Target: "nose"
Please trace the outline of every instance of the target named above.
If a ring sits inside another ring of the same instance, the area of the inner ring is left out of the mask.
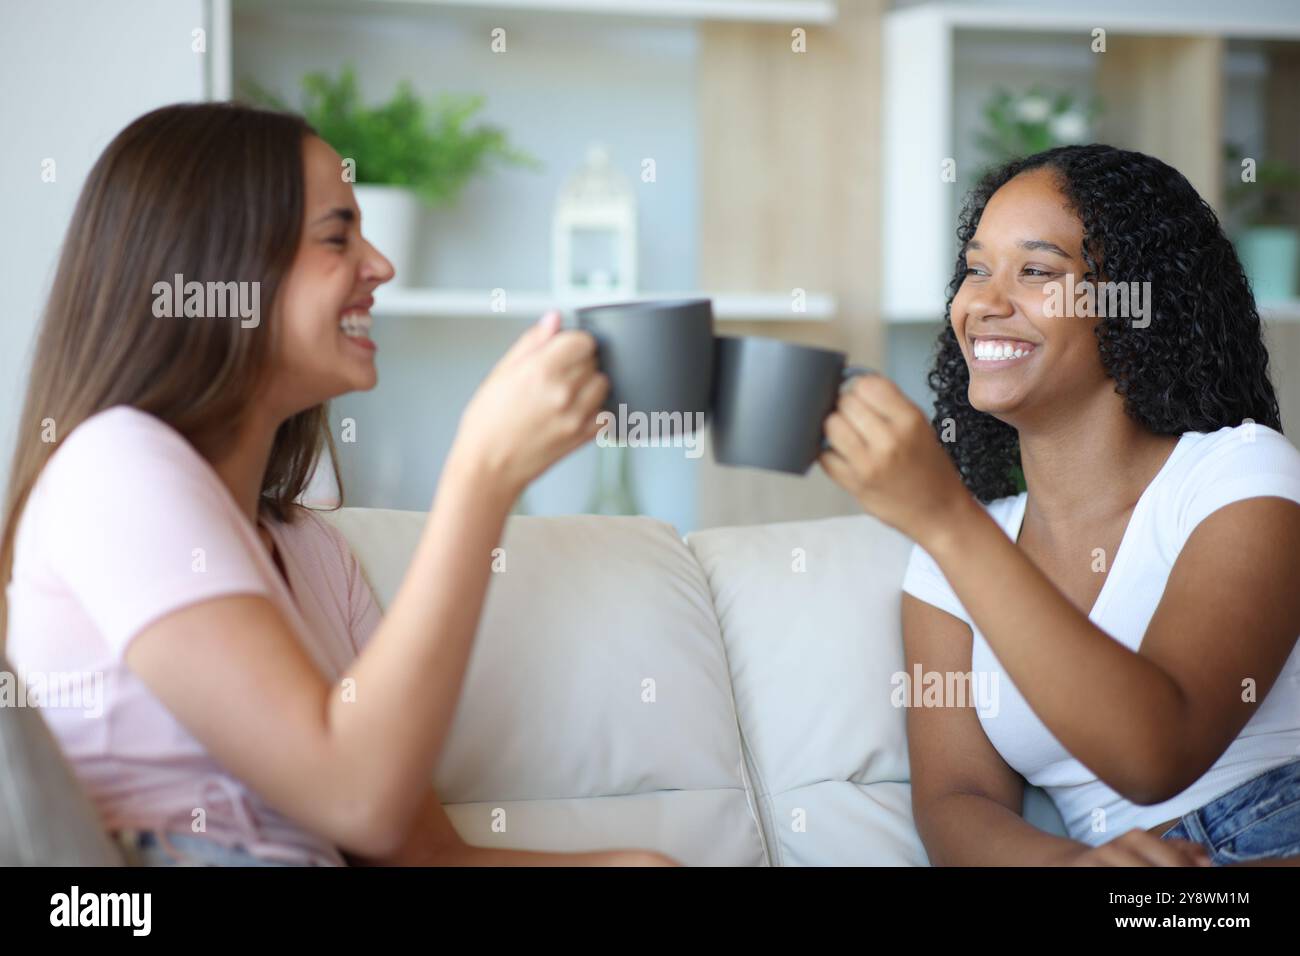
[[[362,280],[368,282],[372,282],[377,286],[390,281],[395,275],[395,269],[391,262],[374,246],[368,240],[364,240],[367,251],[362,264]]]
[[[969,299],[966,311],[968,320],[979,320],[987,318],[1004,318],[1011,315],[1014,311],[1004,278],[995,273],[984,282],[975,287]]]

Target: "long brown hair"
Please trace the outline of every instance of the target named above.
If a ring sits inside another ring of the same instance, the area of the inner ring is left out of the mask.
[[[0,551],[0,583],[11,580],[16,529],[37,477],[62,440],[90,416],[116,405],[129,405],[160,418],[210,459],[236,436],[254,391],[264,382],[277,329],[270,317],[278,290],[296,255],[304,210],[303,142],[316,132],[300,117],[231,103],[197,103],[166,106],[137,118],[114,138],[91,170],[72,216],[37,337],[6,497]],[[324,404],[288,418],[277,431],[262,486],[260,510],[278,521],[292,521],[294,500],[305,490],[322,450],[337,461]],[[236,318],[155,318],[154,285],[179,275],[187,282],[260,282],[260,322],[248,328]],[[0,586],[0,649],[7,631],[7,602]],[[53,441],[45,428],[53,420]]]

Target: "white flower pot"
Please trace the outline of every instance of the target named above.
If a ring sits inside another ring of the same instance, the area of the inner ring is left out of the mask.
[[[407,187],[370,184],[355,184],[354,191],[362,215],[361,226],[363,236],[396,268],[392,286],[407,286],[416,284],[415,268],[422,204],[416,193]]]

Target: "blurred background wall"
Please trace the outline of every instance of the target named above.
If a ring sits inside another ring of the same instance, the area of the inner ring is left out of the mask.
[[[636,203],[637,295],[714,295],[720,334],[761,334],[845,350],[852,360],[885,370],[920,404],[930,405],[925,376],[953,265],[955,216],[962,196],[997,153],[1029,142],[1103,140],[1156,153],[1188,175],[1238,235],[1257,242],[1270,282],[1262,299],[1286,423],[1300,429],[1300,293],[1295,287],[1296,194],[1279,187],[1285,214],[1275,223],[1235,203],[1229,146],[1282,170],[1300,167],[1300,6],[1290,0],[1092,2],[817,0],[114,0],[10,0],[0,7],[0,124],[7,146],[0,153],[8,228],[0,232],[0,258],[14,296],[4,318],[0,463],[7,468],[30,343],[68,217],[90,162],[128,120],[163,102],[243,95],[250,80],[296,104],[303,75],[353,65],[363,100],[383,103],[403,79],[430,102],[441,92],[482,95],[478,120],[496,125],[539,162],[534,167],[496,166],[471,179],[450,204],[421,212],[416,261],[402,292],[381,298],[375,312],[381,386],[334,402],[331,419],[354,422],[356,441],[339,446],[349,504],[426,508],[464,403],[500,353],[551,300],[552,228],[560,191],[599,144]],[[674,448],[627,449],[636,510],[691,528],[855,512],[857,507],[815,468],[804,478],[722,467]],[[591,445],[557,465],[529,489],[520,507],[539,515],[587,510],[607,451]],[[1286,229],[1291,235],[1290,279],[1266,263],[1286,262]],[[42,182],[41,162],[57,159],[57,181]],[[513,305],[494,311],[496,290]]]

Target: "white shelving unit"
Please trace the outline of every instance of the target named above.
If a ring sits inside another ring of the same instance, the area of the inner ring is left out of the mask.
[[[509,11],[534,11],[550,13],[571,13],[706,20],[727,20],[751,22],[791,22],[817,24],[834,21],[837,12],[835,0],[364,0],[363,6],[379,5],[413,7],[457,7]]]
[[[954,264],[956,214],[960,198],[972,183],[942,181],[941,162],[957,155],[955,106],[960,78],[955,54],[961,38],[979,34],[1031,33],[1076,38],[1085,45],[1096,28],[1104,28],[1108,39],[1128,37],[1215,37],[1230,40],[1300,40],[1300,4],[1218,5],[1213,15],[1204,15],[1189,4],[1168,3],[1155,13],[1135,14],[1118,0],[1099,0],[1091,4],[1049,10],[1006,2],[926,4],[892,11],[885,16],[882,48],[883,104],[882,161],[883,261],[882,310],[886,322],[902,325],[935,322],[943,317],[945,289]],[[1272,319],[1290,321],[1300,318],[1300,310],[1290,303],[1266,309]]]
[[[552,308],[565,309],[614,301],[608,295],[562,300],[545,291],[506,292],[502,295],[492,290],[407,289],[382,287],[376,291],[374,313],[378,316],[428,318],[506,318],[535,317]],[[835,315],[835,299],[826,294],[809,294],[804,298],[804,311],[795,311],[790,295],[691,291],[687,292],[647,292],[638,294],[637,300],[669,300],[695,298],[712,298],[715,318],[720,321],[828,321]]]
[[[234,0],[234,6],[241,11],[255,10],[273,12],[296,9],[327,13],[371,14],[425,12],[435,14],[458,10],[510,13],[565,14],[696,21],[725,21],[759,23],[789,23],[793,25],[819,25],[833,22],[838,14],[837,0]]]
[[[321,16],[394,18],[431,17],[471,17],[478,13],[507,16],[605,17],[613,20],[720,21],[813,26],[835,22],[839,12],[837,0],[210,0],[212,49],[209,90],[214,99],[229,96],[232,89],[232,18],[235,13],[281,14],[310,12]],[[569,308],[612,301],[607,293],[566,302],[544,289],[507,291],[503,310],[500,296],[490,289],[381,287],[376,294],[375,315],[435,319],[475,318],[515,318],[535,316],[551,308]],[[719,321],[829,322],[835,318],[836,300],[831,294],[809,291],[797,312],[790,293],[738,291],[716,292],[692,290],[683,292],[644,291],[635,295],[638,300],[708,297],[713,300],[715,317]]]

